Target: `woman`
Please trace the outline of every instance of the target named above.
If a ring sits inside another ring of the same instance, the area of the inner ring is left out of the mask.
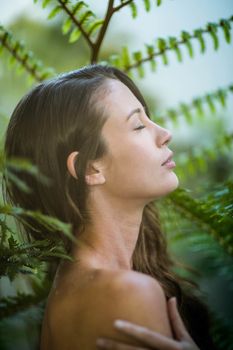
[[[177,188],[178,180],[173,170],[172,152],[168,149],[171,133],[150,120],[147,105],[138,89],[126,75],[116,68],[98,65],[91,65],[40,84],[21,100],[12,115],[6,135],[5,149],[7,157],[26,157],[36,164],[42,173],[51,179],[51,185],[47,186],[26,174],[21,174],[22,179],[27,182],[34,191],[29,194],[23,194],[15,187],[8,188],[8,197],[15,204],[31,210],[37,210],[72,224],[77,243],[72,245],[61,232],[57,232],[75,261],[63,261],[59,264],[48,300],[42,329],[41,350],[60,350],[71,349],[91,350],[97,347],[97,338],[111,338],[112,344],[105,342],[105,347],[121,349],[214,349],[209,333],[208,315],[205,307],[191,291],[188,284],[172,272],[173,264],[166,250],[166,242],[160,229],[158,215],[153,201],[168,194]],[[25,231],[35,239],[48,238],[48,234],[35,222],[30,221],[30,227],[25,225]],[[120,330],[114,327],[114,319],[122,319],[136,324],[132,335],[127,334],[127,329]],[[182,321],[177,312],[172,300],[167,301],[171,296],[176,296]]]

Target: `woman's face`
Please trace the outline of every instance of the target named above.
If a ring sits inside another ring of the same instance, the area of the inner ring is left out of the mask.
[[[171,153],[167,146],[171,138],[171,133],[150,120],[147,116],[142,105],[126,85],[117,80],[108,80],[109,89],[104,98],[105,110],[108,116],[107,120],[102,130],[102,135],[107,144],[108,153],[104,159],[105,165],[104,172],[106,180],[105,185],[105,189],[112,196],[117,197],[142,200],[148,202],[154,199],[165,195],[176,189],[178,185],[178,180],[176,175],[171,168],[163,164]]]

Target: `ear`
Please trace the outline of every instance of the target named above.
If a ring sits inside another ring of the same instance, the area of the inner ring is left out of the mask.
[[[89,162],[86,172],[85,179],[87,184],[90,185],[100,185],[105,183],[106,181],[103,171],[103,167],[102,167],[100,162],[95,162]]]
[[[74,178],[78,179],[75,168],[75,163],[77,159],[78,153],[80,153],[76,151],[71,153],[70,153],[67,159],[67,167],[69,172]]]

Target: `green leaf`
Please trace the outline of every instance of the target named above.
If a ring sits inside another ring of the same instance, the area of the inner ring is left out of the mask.
[[[87,23],[90,18],[93,17],[94,17],[94,13],[91,11],[89,10],[87,11],[81,15],[79,19],[80,23],[80,25],[82,25],[86,22]]]
[[[122,59],[123,65],[127,68],[130,64],[130,57],[129,53],[128,48],[127,46],[124,46],[122,50]]]
[[[138,73],[140,78],[143,78],[144,76],[144,70],[141,63],[142,58],[142,54],[141,51],[137,51],[133,53],[133,56],[136,62],[138,63],[137,68]]]
[[[143,0],[145,8],[145,9],[147,12],[150,11],[150,0]]]
[[[220,102],[222,106],[222,107],[226,107],[226,91],[225,91],[221,89],[220,89],[216,92],[216,96]]]
[[[213,23],[208,23],[207,28],[207,29],[209,32],[212,38],[214,47],[214,50],[217,50],[219,47],[219,40],[217,35],[217,31],[218,27],[217,24]]]
[[[160,6],[162,4],[162,0],[157,0],[157,6]]]
[[[74,28],[70,35],[69,39],[69,43],[73,43],[76,42],[79,38],[81,34],[80,30],[78,28]]]
[[[203,38],[203,33],[202,29],[198,29],[194,31],[194,35],[198,40],[200,44],[200,48],[202,54],[203,53],[205,52],[205,42]]]
[[[83,1],[79,1],[78,3],[73,6],[72,10],[72,14],[75,15],[85,7],[88,8],[88,5]]]
[[[43,0],[42,4],[42,8],[44,8],[52,1],[50,0]]]
[[[216,111],[215,106],[213,101],[213,97],[209,94],[208,93],[205,97],[207,103],[212,113],[215,113]]]
[[[203,116],[204,114],[202,103],[202,100],[199,98],[197,98],[193,100],[193,105],[196,109],[200,116]]]
[[[183,115],[184,113],[185,119],[186,117],[187,122],[191,124],[192,120],[192,116],[188,105],[184,103],[180,103],[180,108]]]
[[[62,9],[63,8],[59,5],[57,6],[52,10],[48,16],[48,19],[51,19],[55,17]]]
[[[104,22],[101,18],[100,20],[97,20],[91,23],[92,24],[88,27],[87,31],[88,35],[91,35],[92,34],[102,26]]]
[[[10,180],[10,182],[15,184],[18,189],[25,193],[31,193],[31,189],[29,188],[27,184],[14,174],[12,172],[8,172],[8,180]]]
[[[129,5],[131,9],[131,13],[133,18],[136,18],[137,16],[137,8],[135,3],[133,2],[132,1]]]
[[[225,39],[227,43],[230,43],[231,41],[231,27],[230,23],[226,20],[222,19],[221,21],[220,19],[220,24],[223,30]]]
[[[169,37],[169,44],[171,49],[175,51],[177,58],[179,62],[182,62],[182,56],[180,48],[179,48],[177,39],[174,37]]]
[[[152,71],[155,72],[157,67],[156,61],[154,57],[154,52],[155,54],[154,47],[151,45],[146,44],[145,47],[146,45],[146,50],[148,55],[150,59],[150,66]]]
[[[62,26],[62,32],[64,35],[68,33],[71,28],[72,24],[72,21],[70,17],[68,17],[64,22]]]
[[[191,36],[188,32],[184,31],[182,31],[181,34],[181,36],[184,42],[184,45],[187,47],[190,58],[193,58],[194,56],[192,45],[191,40],[190,42]]]
[[[157,41],[157,43],[159,51],[162,55],[162,60],[164,65],[168,65],[168,60],[166,51],[167,49],[167,45],[166,40],[162,38],[158,38]]]

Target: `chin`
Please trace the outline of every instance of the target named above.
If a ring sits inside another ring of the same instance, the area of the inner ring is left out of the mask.
[[[160,187],[160,189],[159,194],[157,190],[157,193],[154,198],[156,199],[161,198],[167,195],[168,195],[177,189],[179,185],[179,180],[176,174],[174,172],[167,182]],[[158,188],[157,189],[158,191]]]

